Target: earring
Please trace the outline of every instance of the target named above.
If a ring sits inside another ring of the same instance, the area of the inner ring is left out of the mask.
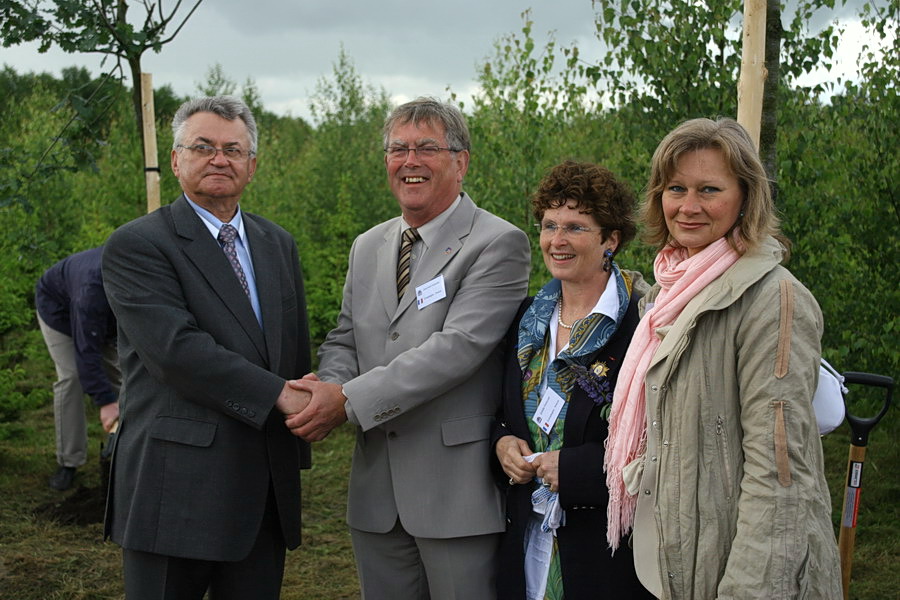
[[[612,260],[614,256],[613,251],[608,248],[604,251],[604,255],[602,266],[603,270],[607,272],[611,271]]]

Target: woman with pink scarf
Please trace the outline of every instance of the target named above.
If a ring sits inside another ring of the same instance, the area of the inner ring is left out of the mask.
[[[646,239],[660,248],[653,267],[657,284],[642,301],[642,317],[623,362],[613,399],[605,464],[610,495],[607,537],[613,549],[630,530],[637,574],[643,585],[659,598],[705,600],[747,598],[841,598],[840,572],[819,436],[811,402],[817,381],[823,318],[812,294],[780,263],[788,258],[788,242],[781,236],[766,174],[747,132],[733,120],[694,119],[680,125],[663,139],[653,156],[642,216]]]

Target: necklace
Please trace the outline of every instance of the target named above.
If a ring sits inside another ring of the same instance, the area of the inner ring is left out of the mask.
[[[560,295],[559,304],[559,309],[557,317],[558,324],[562,327],[568,330],[572,330],[573,325],[565,324],[562,319],[563,307],[563,302],[562,295]]]

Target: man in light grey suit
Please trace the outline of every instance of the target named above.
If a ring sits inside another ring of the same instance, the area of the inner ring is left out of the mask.
[[[347,419],[358,428],[349,487],[348,516],[363,596],[368,600],[493,598],[498,534],[505,528],[501,497],[489,474],[489,431],[500,400],[501,367],[498,344],[527,290],[530,255],[528,239],[521,230],[480,208],[460,189],[469,164],[469,135],[460,111],[450,105],[422,98],[399,107],[388,117],[384,129],[385,163],[391,187],[403,215],[378,225],[357,238],[352,246],[339,321],[320,347],[319,382],[310,376],[294,384],[313,393],[308,407],[286,421],[296,434],[315,442]],[[403,233],[411,227],[417,232],[408,262],[402,252]]]
[[[310,371],[310,353],[303,285],[296,246],[290,234],[275,224],[240,209],[238,201],[256,169],[257,130],[253,116],[244,102],[226,96],[188,101],[175,113],[171,164],[184,192],[175,202],[118,228],[107,241],[102,262],[105,291],[118,321],[119,354],[125,384],[120,399],[121,419],[114,451],[105,533],[122,547],[127,600],[201,599],[207,590],[213,599],[258,600],[279,598],[286,549],[300,543],[300,468],[309,462],[308,444],[291,435],[283,419],[306,405],[309,395],[286,386],[286,381]]]

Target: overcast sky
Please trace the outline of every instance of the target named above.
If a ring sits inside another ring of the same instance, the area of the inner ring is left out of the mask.
[[[205,0],[174,40],[163,47],[161,54],[147,52],[142,59],[143,70],[152,74],[155,87],[169,83],[179,95],[193,95],[211,67],[218,62],[227,76],[241,85],[249,78],[255,82],[265,107],[273,112],[309,118],[309,102],[319,79],[330,78],[342,45],[364,83],[383,88],[398,103],[424,94],[446,99],[448,86],[466,101],[476,89],[477,66],[494,55],[494,43],[506,34],[519,33],[524,23],[521,14],[531,7],[534,40],[542,48],[552,31],[559,45],[578,44],[583,59],[596,60],[602,51],[594,33],[594,12],[590,0],[419,0]],[[48,71],[57,75],[64,66],[84,65],[95,75],[100,73],[100,56],[53,51],[39,55],[36,43],[0,49],[0,61],[21,73]],[[143,14],[141,4],[130,0],[133,17]],[[855,60],[856,52],[846,47],[844,54]],[[166,9],[175,2],[161,2]],[[846,69],[853,71],[851,59]]]

